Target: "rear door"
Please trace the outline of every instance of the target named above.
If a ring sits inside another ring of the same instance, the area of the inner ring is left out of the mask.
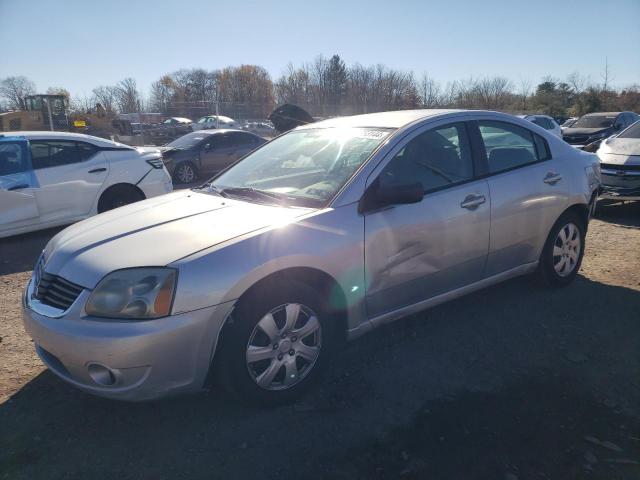
[[[35,195],[37,184],[31,165],[30,154],[27,141],[23,139],[0,138],[0,233],[15,228],[33,224],[39,222],[39,213]]]
[[[36,192],[36,197],[41,218],[46,221],[53,220],[72,219],[89,215],[96,201],[97,196],[109,172],[109,165],[105,155],[98,147],[88,143],[71,140],[48,140],[34,140],[30,141],[33,166],[40,187]]]
[[[539,135],[523,127],[504,121],[483,120],[472,123],[480,146],[491,197],[491,228],[489,252],[485,276],[494,275],[537,260],[551,227],[568,204],[567,187],[567,169],[559,159],[553,158],[547,142]]]

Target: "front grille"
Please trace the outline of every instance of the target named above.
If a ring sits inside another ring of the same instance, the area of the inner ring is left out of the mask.
[[[44,272],[40,266],[34,276],[35,286],[35,292],[34,297],[42,303],[62,310],[66,310],[71,306],[84,288],[64,279],[61,277]]]
[[[640,171],[640,165],[621,165],[615,164],[601,163],[600,165],[601,169],[604,169],[618,171]]]

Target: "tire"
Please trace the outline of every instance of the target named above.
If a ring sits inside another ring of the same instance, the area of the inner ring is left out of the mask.
[[[193,163],[188,161],[183,161],[176,165],[173,171],[173,177],[174,183],[179,184],[186,184],[191,183],[197,180],[198,174],[197,169]]]
[[[241,301],[236,309],[221,341],[219,361],[217,367],[218,377],[226,387],[230,387],[244,401],[271,406],[287,403],[296,399],[318,380],[330,360],[337,344],[336,323],[330,316],[317,291],[302,283],[295,281],[288,281],[260,289]]]
[[[137,202],[145,199],[144,194],[137,188],[131,185],[122,184],[109,187],[101,196],[98,203],[98,213],[102,213],[122,206]]]
[[[541,255],[538,270],[539,277],[544,284],[551,287],[561,287],[569,285],[575,278],[580,268],[584,253],[586,227],[584,219],[573,212],[565,212],[556,222],[552,228],[546,242]]]

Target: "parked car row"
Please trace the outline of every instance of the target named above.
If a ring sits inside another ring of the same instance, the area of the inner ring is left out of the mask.
[[[599,190],[599,165],[596,156],[570,146],[548,130],[524,119],[496,112],[425,110],[389,112],[331,119],[297,128],[267,143],[251,133],[234,130],[202,130],[187,134],[162,152],[173,173],[189,161],[196,170],[214,171],[224,166],[224,159],[207,160],[206,146],[241,138],[250,153],[200,186],[125,206],[72,225],[55,236],[46,246],[36,264],[23,299],[24,323],[42,360],[58,377],[89,393],[116,399],[143,400],[203,389],[211,371],[246,398],[272,404],[294,399],[317,380],[343,338],[353,339],[382,324],[513,277],[536,272],[549,286],[565,286],[576,277],[584,251],[586,230]],[[122,155],[146,170],[128,181],[140,188],[151,174],[166,188],[168,175],[157,149],[149,153],[116,144],[73,139],[78,150],[95,148],[100,154],[77,157],[74,174],[58,175],[59,190],[69,194],[68,178],[105,178],[86,203],[99,205],[106,179],[120,170],[115,159]],[[23,160],[43,157],[45,168],[61,168],[51,146],[42,154],[34,143],[41,138],[4,138],[0,166],[7,175],[21,175],[3,194],[16,193],[39,169]]]

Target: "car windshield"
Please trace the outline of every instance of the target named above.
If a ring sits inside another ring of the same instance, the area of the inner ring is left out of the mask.
[[[618,138],[627,138],[640,139],[640,121],[637,121],[629,127],[618,135]]]
[[[212,181],[209,185],[221,193],[241,194],[248,197],[264,199],[265,193],[287,205],[313,207],[320,207],[333,197],[390,133],[391,129],[361,128],[318,128],[294,131],[280,137],[254,152]]]
[[[578,128],[607,128],[611,126],[616,118],[615,115],[586,115],[577,120],[571,127]]]
[[[209,136],[205,133],[198,131],[196,132],[192,132],[180,137],[166,145],[167,147],[179,149],[188,149],[198,144],[202,140]]]

